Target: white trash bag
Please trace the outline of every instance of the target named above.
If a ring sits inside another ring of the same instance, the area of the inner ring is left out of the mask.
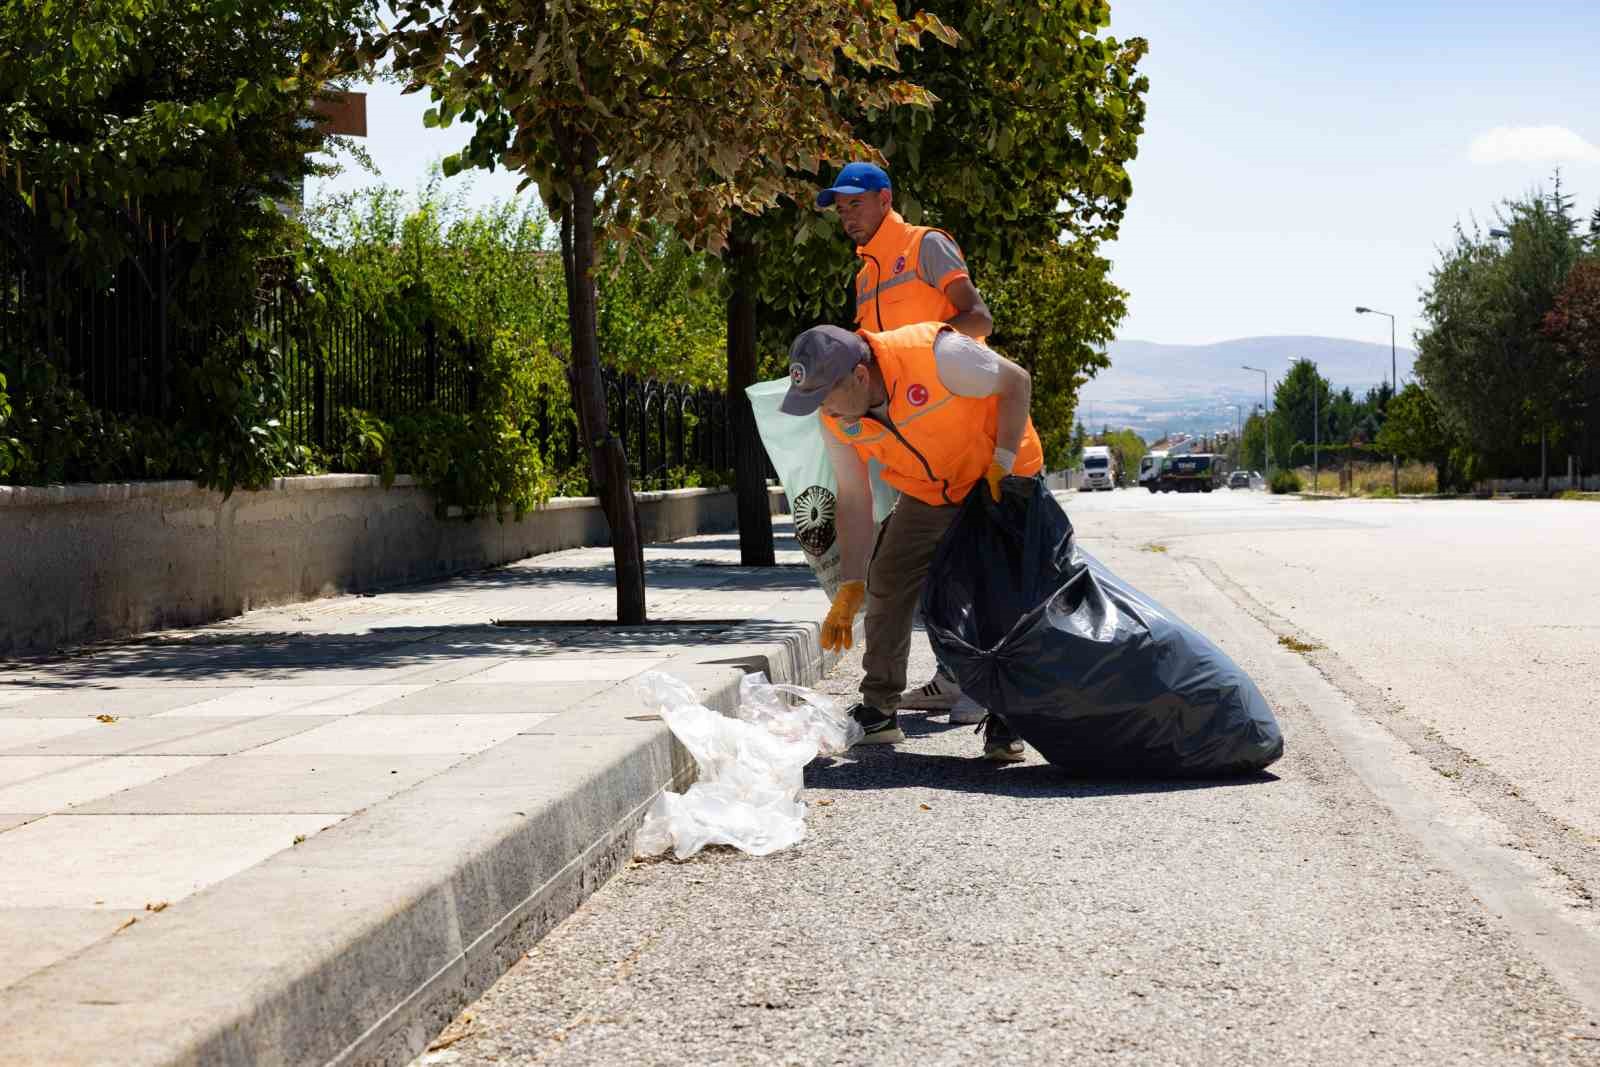
[[[788,377],[752,385],[745,390],[752,407],[760,437],[787,496],[795,525],[795,535],[805,558],[830,600],[836,595],[840,579],[840,547],[836,538],[835,507],[837,484],[818,418],[785,415],[778,409],[789,385]],[[874,459],[868,463],[874,508],[874,522],[880,524],[893,508],[899,493],[881,479],[881,465]]]
[[[762,674],[747,676],[741,685],[741,719],[731,719],[699,703],[692,689],[680,680],[658,672],[647,672],[637,681],[636,690],[647,707],[656,711],[695,759],[699,779],[683,794],[661,793],[648,811],[635,840],[635,854],[644,858],[672,850],[678,860],[688,859],[709,844],[728,845],[755,856],[767,855],[798,843],[803,838],[805,805],[799,800],[805,765],[820,754],[841,753],[860,736],[861,728],[825,698],[798,687],[770,685]],[[792,693],[804,702],[798,708],[786,705],[782,693]]]

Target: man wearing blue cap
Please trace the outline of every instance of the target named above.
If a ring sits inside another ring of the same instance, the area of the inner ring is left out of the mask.
[[[855,242],[862,265],[855,279],[855,320],[860,329],[882,332],[929,321],[945,322],[967,336],[982,342],[993,329],[993,317],[971,279],[960,249],[950,234],[936,228],[909,225],[892,207],[892,186],[886,171],[870,162],[855,162],[842,167],[832,186],[817,193],[816,206],[836,208],[845,233]],[[950,712],[951,722],[971,724],[983,721],[985,710],[961,692],[953,677],[941,667],[931,682],[902,694],[900,708]]]

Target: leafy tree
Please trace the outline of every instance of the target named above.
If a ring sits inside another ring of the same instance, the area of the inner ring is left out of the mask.
[[[266,200],[292,197],[300,178],[315,168],[306,155],[322,145],[323,135],[308,119],[316,97],[346,71],[338,56],[340,43],[376,11],[372,0],[81,0],[70,5],[9,2],[0,6],[0,36],[5,56],[0,75],[0,164],[28,207],[91,272],[113,266],[135,247],[146,216],[179,226],[183,240],[247,256],[276,248],[283,221]]]
[[[963,35],[955,47],[932,47],[905,55],[903,77],[932,91],[933,112],[907,108],[873,109],[842,99],[839,112],[869,146],[857,156],[888,164],[898,207],[909,221],[945,227],[957,238],[996,318],[995,346],[1035,373],[1035,413],[1051,464],[1061,462],[1078,388],[1103,363],[1097,351],[1123,317],[1125,295],[1110,284],[1097,248],[1114,237],[1132,189],[1125,165],[1134,157],[1143,125],[1147,81],[1136,69],[1148,46],[1141,38],[1120,41],[1101,35],[1109,20],[1109,3],[1041,4],[1020,0],[928,0],[925,8]],[[835,219],[803,198],[778,210],[736,220],[731,258],[755,260],[749,269],[730,263],[730,386],[753,376],[758,352],[767,352],[775,370],[793,334],[820,321],[847,322],[854,316],[850,286],[857,262]],[[1076,341],[1051,316],[1079,329]],[[914,8],[913,0],[899,0],[902,16]]]
[[[1063,464],[1055,469],[1075,466],[1081,461],[1084,450],[1088,442],[1088,435],[1085,427],[1081,420],[1076,422],[1070,441],[1070,451]]]
[[[1459,445],[1459,440],[1451,431],[1430,394],[1418,383],[1410,383],[1395,397],[1388,410],[1388,417],[1376,439],[1377,447],[1383,452],[1435,465],[1440,489],[1455,484],[1457,480],[1452,469],[1452,455]]]
[[[0,257],[19,248],[33,277],[46,279],[3,308],[10,343],[0,356],[11,374],[29,457],[24,477],[189,475],[225,491],[308,469],[308,455],[290,441],[280,422],[286,394],[267,340],[249,329],[262,259],[291,249],[289,223],[270,201],[293,198],[323,137],[309,118],[317,97],[346,72],[337,46],[374,12],[370,0],[83,0],[72,4],[11,1],[0,5],[0,235]],[[62,344],[54,329],[92,294],[128,315],[159,306],[169,337],[183,337],[183,358],[149,385],[162,419],[126,418],[90,409],[74,382],[43,354]],[[147,257],[138,279],[115,288],[113,270],[135,251]]]
[[[1047,470],[1070,467],[1082,450],[1072,430],[1080,387],[1099,369],[1110,365],[1105,349],[1126,312],[1126,293],[1109,281],[1110,262],[1087,251],[1084,241],[1073,245],[1050,242],[1034,255],[1024,270],[1005,276],[984,294],[997,324],[991,345],[1029,371],[1033,378],[1032,416],[1044,447]]]
[[[1249,469],[1264,472],[1268,469],[1267,445],[1269,433],[1271,441],[1271,460],[1273,468],[1287,465],[1290,459],[1293,442],[1285,421],[1274,411],[1267,425],[1258,409],[1246,420],[1241,435],[1240,451],[1243,463]]]
[[[1580,260],[1573,268],[1540,328],[1541,334],[1563,361],[1561,374],[1568,381],[1563,391],[1563,419],[1568,440],[1577,449],[1581,433],[1588,466],[1594,466],[1594,441],[1591,434],[1595,412],[1600,409],[1600,254]]]
[[[1443,251],[1423,300],[1425,328],[1418,338],[1417,373],[1451,426],[1485,457],[1508,457],[1556,427],[1571,379],[1561,372],[1566,358],[1540,329],[1581,250],[1575,222],[1558,188],[1556,195],[1535,194],[1507,204],[1499,219],[1511,235],[1508,244],[1458,226],[1454,244]]]
[[[1331,442],[1330,423],[1333,412],[1331,384],[1317,372],[1315,363],[1302,360],[1293,363],[1289,372],[1278,384],[1274,393],[1274,406],[1278,416],[1285,421],[1285,427],[1291,441],[1311,443],[1319,440],[1325,444]]]
[[[549,220],[536,205],[508,200],[474,211],[445,196],[436,174],[416,198],[396,189],[378,186],[313,202],[304,215],[308,244],[304,259],[311,314],[309,334],[326,345],[354,320],[379,326],[387,334],[421,346],[425,323],[441,341],[454,337],[478,344],[476,406],[464,416],[430,412],[385,423],[377,411],[345,408],[333,412],[331,461],[337,468],[413,474],[432,491],[442,507],[457,505],[474,512],[519,515],[551,495],[558,472],[545,464],[537,434],[540,396],[564,398],[566,387],[554,349],[565,336],[560,269],[548,249]],[[550,411],[553,432],[565,430],[564,409]],[[340,361],[330,360],[327,374],[337,376]]]
[[[1132,484],[1137,477],[1140,462],[1148,450],[1146,442],[1130,429],[1108,431],[1101,436],[1101,443],[1110,446],[1117,457],[1123,485]]]
[[[888,0],[845,5],[808,0],[782,5],[728,5],[707,0],[663,0],[646,4],[611,0],[574,6],[554,0],[497,0],[487,8],[478,0],[399,0],[397,29],[365,42],[361,54],[371,61],[390,54],[416,90],[427,86],[437,104],[428,121],[445,125],[458,118],[477,122],[470,145],[446,167],[505,165],[521,171],[560,220],[571,346],[571,374],[581,431],[613,536],[620,622],[645,618],[642,546],[622,445],[607,425],[599,368],[594,267],[596,244],[603,232],[624,240],[640,237],[647,222],[668,226],[698,245],[721,252],[734,214],[763,212],[784,195],[805,196],[798,176],[858,153],[862,147],[833,105],[840,98],[862,111],[929,104],[929,94],[895,75],[901,47],[917,45],[927,32],[952,40],[953,35],[929,15],[901,18]]]

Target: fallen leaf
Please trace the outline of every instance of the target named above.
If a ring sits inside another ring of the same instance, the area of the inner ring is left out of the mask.
[[[147,903],[145,906],[145,911],[158,913],[164,910],[170,906],[169,901],[159,901],[161,902]]]
[[[114,933],[119,933],[133,925],[138,921],[137,917],[129,917],[124,923],[120,925]]]
[[[96,721],[105,724],[111,724],[117,722],[119,717],[109,714],[103,713],[95,716]]]
[[[932,811],[931,807],[927,803],[918,804],[921,811]]]
[[[831,799],[824,799],[816,801],[817,806],[830,806],[835,802]]]
[[[301,834],[294,837],[292,844],[297,845],[304,842],[306,839],[306,835]]]

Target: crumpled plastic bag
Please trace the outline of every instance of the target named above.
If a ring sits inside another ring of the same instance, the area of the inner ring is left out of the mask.
[[[759,857],[797,844],[804,837],[803,767],[819,755],[846,751],[861,735],[861,727],[837,709],[833,701],[799,687],[771,685],[762,674],[748,675],[741,684],[740,719],[729,718],[699,703],[692,689],[680,680],[659,672],[646,672],[635,685],[644,704],[657,712],[695,760],[699,777],[684,794],[661,793],[647,813],[635,841],[635,854],[644,858],[672,850],[677,860],[687,859],[709,845],[727,845]],[[785,693],[802,701],[797,707],[785,702]]]
[[[841,755],[864,737],[863,728],[830,698],[800,686],[770,683],[763,672],[746,674],[741,682],[739,715],[743,720],[765,726],[774,735],[790,740],[815,741],[820,755]],[[799,708],[785,700],[785,695],[801,701]]]

